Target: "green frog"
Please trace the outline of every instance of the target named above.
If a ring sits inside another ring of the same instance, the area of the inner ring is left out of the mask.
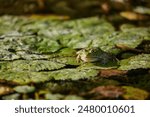
[[[78,51],[77,51],[76,55],[77,53],[77,61],[79,62],[81,61],[85,63],[94,63],[96,65],[104,66],[108,66],[117,65],[118,61],[118,59],[113,55],[109,53],[105,52],[99,48],[97,47],[93,48],[88,48],[82,49]]]

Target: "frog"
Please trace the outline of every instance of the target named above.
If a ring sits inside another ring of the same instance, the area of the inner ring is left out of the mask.
[[[118,59],[115,57],[116,56],[112,54],[104,51],[98,47],[95,47],[91,48],[84,48],[76,52],[76,58],[77,62],[90,63],[94,63],[96,65],[108,66],[111,65],[117,65],[118,63]]]

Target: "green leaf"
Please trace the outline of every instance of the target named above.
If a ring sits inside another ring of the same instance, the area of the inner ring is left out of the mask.
[[[122,88],[124,89],[126,93],[124,95],[123,93],[123,98],[129,100],[143,100],[148,98],[149,94],[147,91],[140,89],[128,86],[123,86]]]
[[[41,53],[48,53],[55,52],[61,48],[61,47],[58,43],[58,42],[53,40],[47,39],[43,39],[42,41],[36,44],[37,51]]]
[[[41,83],[49,80],[47,75],[46,73],[36,72],[17,72],[7,71],[5,72],[0,72],[0,83],[1,81],[4,82],[4,81],[14,84],[14,83],[17,84],[21,84],[36,83]]]
[[[117,69],[122,70],[128,70],[141,68],[146,69],[150,68],[150,54],[139,54],[141,55],[134,56],[127,59],[124,59],[120,61],[120,67]]]
[[[66,32],[67,33],[63,34],[59,40],[63,46],[67,46],[68,47],[77,49],[80,48],[93,47],[97,47],[99,46],[94,46],[93,41],[98,39],[102,37],[106,32],[110,32],[114,31],[114,27],[111,24],[104,20],[101,20],[96,17],[97,18],[92,18],[76,20],[71,21],[63,23],[62,25],[64,28],[64,32]]]
[[[73,95],[69,95],[65,97],[64,100],[82,100],[85,99],[79,96]]]
[[[18,86],[14,87],[14,90],[19,93],[30,93],[35,91],[35,87],[33,86],[23,85],[25,86]]]
[[[117,54],[121,52],[122,50],[121,51],[118,47],[117,49],[117,45],[123,45],[129,48],[135,48],[142,43],[142,41],[146,40],[150,40],[150,34],[149,32],[150,28],[130,28],[126,29],[122,31],[107,33],[104,34],[102,38],[96,39],[94,40],[96,45],[99,45],[100,48],[105,51],[110,53]]]
[[[57,94],[53,94],[47,93],[49,94],[45,94],[45,98],[49,100],[83,100],[83,98],[75,95],[65,95]]]
[[[45,95],[45,99],[50,100],[60,100],[64,98],[64,95],[58,94],[54,94],[48,93],[46,94]]]
[[[19,72],[10,71],[2,72],[0,74],[0,81],[4,81],[12,83],[22,84],[35,83],[40,83],[52,80],[74,80],[85,79],[89,79],[94,77],[98,75],[99,71],[98,70],[90,69],[77,69],[74,68],[70,69],[64,69],[55,71],[47,72],[23,72],[25,71]]]
[[[145,7],[141,5],[142,6],[136,6],[138,7],[134,8],[134,11],[138,13],[150,15],[150,8],[146,7]]]
[[[19,57],[21,56],[17,55],[14,53],[4,50],[1,50],[0,48],[0,61],[7,60],[13,60],[21,58]]]
[[[7,71],[5,70],[10,71],[18,71],[16,72],[23,71],[33,71],[31,72],[39,71],[50,70],[54,70],[62,68],[66,65],[65,64],[56,62],[56,61],[40,60],[16,60],[16,61],[1,63],[1,70],[3,71]]]
[[[61,57],[65,56],[69,56],[67,57],[71,56],[75,56],[76,52],[77,51],[71,48],[64,48],[62,49],[58,52],[59,56],[63,56]]]
[[[98,70],[90,69],[61,69],[63,70],[53,71],[51,75],[48,77],[51,77],[56,80],[74,80],[85,79],[89,79],[94,77],[98,75],[99,71]]]
[[[19,99],[21,95],[22,94],[16,93],[8,95],[2,97],[3,100],[19,100]]]
[[[63,64],[68,65],[72,65],[76,66],[82,64],[78,62],[77,61],[76,57],[57,57],[49,60],[53,61]]]
[[[138,46],[142,41],[143,39],[140,35],[132,33],[133,32],[112,32],[114,33],[106,34],[103,36],[103,42],[102,40],[99,42],[101,49],[105,51],[110,53],[117,54],[121,52],[121,50],[115,46],[118,45],[123,45],[130,48],[134,48]]]

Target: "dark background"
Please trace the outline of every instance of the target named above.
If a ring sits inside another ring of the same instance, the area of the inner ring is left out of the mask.
[[[132,11],[132,9],[136,6],[141,6],[150,7],[150,0],[0,0],[0,15],[7,14],[19,15],[28,14],[38,14],[36,13],[43,14],[52,14],[67,15],[71,17],[84,17],[96,15],[104,15],[116,13],[122,11]]]

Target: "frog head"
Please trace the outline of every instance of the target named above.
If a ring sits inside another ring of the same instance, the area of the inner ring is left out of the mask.
[[[99,48],[84,48],[86,49],[82,49],[78,51],[77,51],[76,55],[77,53],[77,61],[90,62],[94,62],[99,61],[100,56],[102,56],[102,54],[106,52],[103,51]]]
[[[78,51],[77,51],[76,55],[77,53],[77,61],[80,62],[78,61],[88,62],[87,58],[87,54],[88,55],[90,51],[87,49],[82,49]]]

